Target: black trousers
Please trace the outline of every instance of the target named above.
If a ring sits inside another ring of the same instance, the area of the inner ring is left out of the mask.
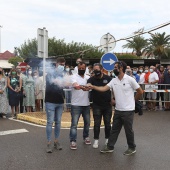
[[[113,149],[114,149],[114,146],[118,138],[118,136],[121,130],[122,126],[124,126],[126,136],[127,140],[128,147],[133,149],[134,148],[136,147],[134,140],[133,122],[134,115],[134,111],[119,111],[115,110],[114,119],[113,117],[113,122],[111,130],[110,135],[108,142],[108,148]]]
[[[24,108],[23,105],[23,92],[21,92],[20,99],[20,113],[23,113]]]
[[[92,105],[93,110],[94,126],[94,139],[99,139],[100,129],[102,117],[103,117],[105,128],[105,138],[108,139],[110,135],[111,125],[112,110],[112,106],[109,104],[106,106],[100,106],[93,103],[93,107]]]

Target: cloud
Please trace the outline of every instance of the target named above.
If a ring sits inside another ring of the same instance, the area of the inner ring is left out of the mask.
[[[58,39],[65,39],[66,42],[76,41],[77,42],[84,42],[88,44],[99,45],[101,36],[109,32],[117,39],[128,36],[138,29],[143,27],[147,29],[152,27],[169,21],[170,11],[165,8],[169,3],[168,0],[157,1],[153,0],[148,1],[146,0],[141,1],[131,0],[130,1],[124,0],[114,0],[116,1],[108,0],[74,0],[70,1],[66,0],[35,0],[12,0],[1,1],[0,20],[0,25],[3,25],[1,32],[2,51],[8,50],[13,51],[14,47],[19,47],[25,40],[37,37],[37,29],[40,28],[46,27],[50,37],[55,37]],[[117,52],[121,52],[128,49],[122,49],[122,45],[127,42],[122,41],[117,43],[115,50]],[[162,33],[164,31],[168,34],[170,34],[169,26],[168,26],[157,31]]]

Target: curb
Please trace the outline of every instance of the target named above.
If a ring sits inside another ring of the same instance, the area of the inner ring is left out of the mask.
[[[20,120],[32,123],[39,125],[46,126],[47,121],[46,119],[38,118],[37,119],[36,114],[37,113],[37,115],[38,115],[42,114],[39,112],[38,114],[38,112],[34,112],[32,113],[27,113],[17,114],[17,119]],[[61,128],[70,128],[71,124],[71,121],[61,121]],[[84,122],[79,120],[78,126],[76,126],[80,128],[84,127]],[[94,122],[95,121],[91,120],[90,125],[90,127],[93,127],[94,126]],[[104,124],[104,123],[102,120],[101,126],[105,125]],[[29,116],[32,114],[34,116]]]

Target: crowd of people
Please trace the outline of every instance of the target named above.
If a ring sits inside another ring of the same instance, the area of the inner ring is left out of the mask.
[[[40,101],[43,100],[43,80],[39,78],[38,71],[36,70],[32,71],[32,70],[29,66],[27,69],[24,73],[21,72],[21,67],[19,66],[15,67],[17,68],[12,68],[9,73],[6,77],[4,71],[1,67],[0,70],[0,111],[1,117],[6,117],[6,116],[9,111],[9,107],[11,107],[11,117],[15,119],[18,113],[28,112],[32,112],[33,110],[40,111],[40,107],[42,107],[43,106],[39,103],[43,103]]]
[[[75,150],[77,149],[77,127],[81,114],[83,118],[84,124],[82,137],[86,145],[91,145],[91,141],[89,136],[90,118],[90,108],[92,108],[94,121],[94,137],[93,148],[99,148],[99,143],[100,129],[102,117],[104,121],[104,128],[105,135],[104,148],[100,150],[103,153],[112,152],[114,151],[114,147],[121,129],[124,125],[127,140],[128,148],[124,153],[124,155],[130,155],[136,152],[136,146],[134,138],[133,121],[135,106],[135,101],[142,101],[148,111],[161,109],[162,110],[170,110],[170,93],[166,90],[170,89],[170,64],[166,68],[162,65],[158,64],[155,66],[141,66],[132,68],[122,61],[114,63],[114,70],[106,74],[101,64],[96,62],[93,66],[87,66],[79,57],[76,62],[77,66],[74,68],[67,65],[65,59],[62,57],[58,57],[56,63],[56,67],[49,70],[47,70],[46,77],[45,102],[45,107],[47,118],[46,132],[47,140],[47,144],[46,153],[52,153],[53,147],[61,151],[62,147],[59,141],[61,123],[61,119],[65,101],[67,111],[71,112],[70,143],[70,149]],[[9,76],[6,77],[2,68],[0,68],[0,113],[7,114],[9,106],[11,106],[12,117],[15,117],[19,113],[28,112],[32,112],[34,108],[38,112],[43,106],[43,79],[39,75],[38,70],[33,70],[29,66],[24,74],[21,71],[21,67],[17,66],[16,68],[11,69]],[[147,85],[152,85],[152,88],[163,91],[157,93],[156,91],[143,93],[143,90],[146,90]],[[52,145],[52,126],[55,121],[54,134],[54,145]],[[113,105],[115,109],[112,126],[111,127],[112,109]]]

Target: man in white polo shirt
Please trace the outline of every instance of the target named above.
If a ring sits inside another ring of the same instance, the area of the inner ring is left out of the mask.
[[[74,74],[71,79],[73,88],[72,89],[71,108],[71,119],[70,138],[70,149],[74,149],[73,150],[77,149],[77,143],[76,145],[77,135],[77,125],[80,117],[82,113],[82,115],[84,122],[83,137],[85,144],[90,145],[91,143],[89,137],[90,118],[90,108],[89,97],[89,93],[85,86],[87,83],[87,81],[90,77],[86,75],[85,76],[86,64],[83,62],[79,62],[78,65],[78,74]]]
[[[106,153],[113,152],[114,150],[114,146],[117,140],[119,134],[121,130],[122,126],[124,126],[125,131],[127,140],[128,148],[124,153],[124,155],[130,155],[136,152],[136,146],[134,140],[133,122],[135,106],[135,100],[138,100],[143,92],[139,85],[134,78],[131,77],[125,74],[126,66],[127,66],[125,62],[116,62],[114,68],[114,73],[117,77],[113,79],[105,86],[99,87],[91,85],[89,85],[89,88],[100,91],[108,91],[106,90],[112,89],[114,94],[114,98],[112,102],[115,103],[115,112],[113,120],[112,128],[110,134],[109,141],[108,139],[108,144],[104,146],[104,148],[99,152]],[[134,90],[136,90],[135,98],[134,96]]]
[[[156,103],[156,99],[157,95],[155,92],[149,92],[147,95],[147,99],[151,101],[148,102],[148,107],[147,105],[149,112],[151,110],[155,110],[156,108],[155,107]],[[157,84],[159,80],[158,74],[153,70],[155,69],[154,66],[150,66],[150,74],[148,79],[148,83],[152,85]]]

